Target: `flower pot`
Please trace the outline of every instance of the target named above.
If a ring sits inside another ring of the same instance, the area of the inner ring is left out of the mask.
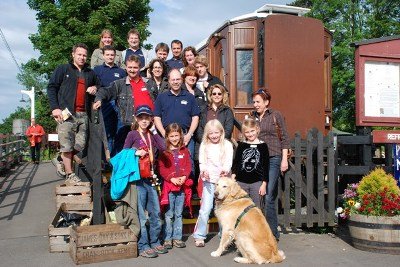
[[[362,250],[380,253],[395,254],[400,255],[400,216],[389,217],[381,216],[369,216],[356,214],[352,214],[349,219],[348,224],[354,247]]]

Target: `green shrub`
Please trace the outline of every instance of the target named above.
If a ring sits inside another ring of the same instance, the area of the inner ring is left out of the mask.
[[[360,198],[367,194],[371,194],[376,195],[383,191],[386,187],[387,193],[392,193],[396,195],[400,195],[400,190],[398,186],[397,187],[397,182],[391,174],[387,174],[382,168],[377,168],[372,171],[367,175],[362,178],[357,189],[357,192]]]

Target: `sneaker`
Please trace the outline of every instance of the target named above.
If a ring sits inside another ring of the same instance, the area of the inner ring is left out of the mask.
[[[198,247],[204,247],[205,245],[204,239],[195,239],[195,246]]]
[[[170,240],[166,240],[164,243],[164,248],[168,249],[172,249],[173,248],[172,241]]]
[[[140,254],[140,256],[147,258],[153,258],[158,257],[158,255],[154,250],[150,248],[151,249],[148,249],[144,251],[143,250]]]
[[[178,248],[185,248],[186,246],[185,242],[184,242],[181,240],[173,240],[173,246],[177,247]]]
[[[51,160],[52,164],[56,167],[56,171],[57,175],[64,178],[66,174],[64,169],[64,165],[59,161],[57,157],[56,157]]]
[[[81,182],[81,179],[74,173],[70,173],[72,174],[68,174],[66,180],[65,179],[65,184],[68,186],[76,185],[77,183]]]
[[[168,253],[167,247],[166,249],[164,246],[160,245],[157,246],[152,249],[157,253],[160,254],[164,254]]]

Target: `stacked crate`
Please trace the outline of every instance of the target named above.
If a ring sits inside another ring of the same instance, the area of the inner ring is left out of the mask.
[[[77,211],[81,214],[85,214],[85,213],[89,214],[93,209],[92,196],[91,186],[89,182],[80,182],[75,185],[70,186],[63,184],[56,186],[55,192],[56,196],[56,207],[58,210],[62,203],[66,203],[66,210],[73,212]]]
[[[107,224],[82,226],[56,227],[61,216],[61,212],[75,213],[89,216],[93,208],[91,184],[87,182],[82,182],[72,186],[68,186],[64,184],[58,185],[55,190],[56,196],[56,206],[58,210],[56,214],[48,228],[49,232],[49,252],[69,252],[75,264],[82,264],[99,262],[122,259],[133,258],[138,256],[137,243],[137,238],[130,229],[116,224]]]
[[[91,186],[89,182],[81,182],[75,185],[69,186],[63,184],[56,186],[55,191],[56,204],[57,212],[48,228],[49,244],[49,252],[69,252],[70,227],[56,227],[57,223],[60,219],[61,215],[61,212],[75,213],[89,216],[93,208]]]

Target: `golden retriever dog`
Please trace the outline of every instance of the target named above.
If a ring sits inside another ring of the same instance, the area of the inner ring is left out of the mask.
[[[251,199],[235,180],[225,177],[221,177],[216,185],[214,196],[216,203],[215,213],[222,228],[222,232],[219,246],[217,250],[212,252],[210,256],[219,257],[224,252],[228,245],[234,241],[242,257],[235,257],[234,261],[240,263],[255,263],[259,264],[268,263],[277,263],[281,262],[286,258],[283,251],[278,250],[277,243],[265,218],[260,209],[256,207]]]

